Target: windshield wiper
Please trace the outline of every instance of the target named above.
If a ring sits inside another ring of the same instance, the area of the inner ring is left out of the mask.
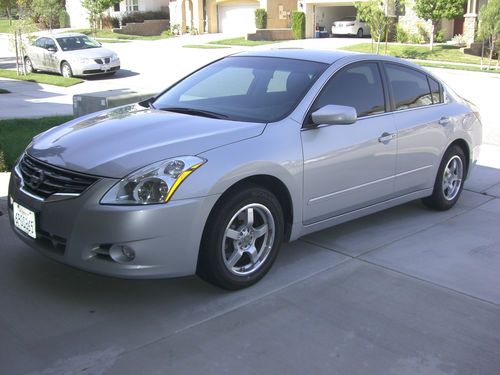
[[[220,119],[227,119],[228,117],[227,115],[205,110],[191,108],[177,107],[165,107],[160,110],[186,114],[206,117]]]

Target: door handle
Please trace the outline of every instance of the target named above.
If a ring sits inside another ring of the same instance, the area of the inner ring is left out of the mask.
[[[449,117],[443,116],[445,117],[441,117],[438,122],[439,122],[439,124],[444,126],[450,123],[451,119]]]
[[[396,137],[396,133],[390,133],[384,132],[378,139],[379,142],[382,143],[386,144]]]

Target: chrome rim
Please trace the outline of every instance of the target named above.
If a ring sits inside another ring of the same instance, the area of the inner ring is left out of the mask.
[[[463,164],[461,158],[455,154],[448,162],[444,170],[442,185],[442,189],[444,196],[447,200],[453,200],[458,194],[460,190],[462,182],[463,176]]]
[[[64,65],[63,65],[62,69],[62,73],[63,77],[69,78],[70,76],[71,78],[71,74],[70,67],[66,64]]]
[[[31,73],[33,72],[33,68],[31,60],[29,58],[25,60],[25,65],[27,73]]]
[[[231,219],[225,230],[222,245],[222,254],[225,266],[232,273],[239,276],[251,274],[257,270],[262,266],[269,255],[273,246],[275,235],[275,221],[269,209],[263,205],[254,203],[239,209]]]

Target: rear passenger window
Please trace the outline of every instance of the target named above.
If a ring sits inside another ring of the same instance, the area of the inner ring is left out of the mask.
[[[342,70],[334,75],[326,85],[313,106],[312,112],[326,105],[332,104],[350,106],[355,108],[359,117],[383,113],[385,112],[385,102],[383,89],[379,70],[377,63],[358,63]]]
[[[401,110],[429,105],[433,103],[426,75],[415,70],[392,64],[386,64],[386,70],[394,98],[396,110]]]
[[[428,77],[431,93],[433,104],[441,103],[443,102],[439,83],[433,79],[429,77]]]

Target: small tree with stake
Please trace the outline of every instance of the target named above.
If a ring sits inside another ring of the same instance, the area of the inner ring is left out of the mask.
[[[433,49],[434,38],[437,30],[437,25],[442,18],[451,19],[456,18],[462,14],[465,0],[416,0],[414,9],[418,17],[431,22],[430,41],[430,49]]]
[[[120,2],[120,0],[82,0],[83,7],[87,9],[89,15],[89,19],[92,35],[94,37],[96,37],[96,32],[98,20],[99,20],[102,13],[107,9],[116,4]]]
[[[487,4],[482,6],[479,13],[479,38],[488,40],[490,47],[489,54],[488,71],[490,68],[493,57],[494,52],[498,37],[500,34],[500,0],[490,0]],[[498,68],[498,62],[497,65]]]
[[[372,37],[372,41],[375,39],[377,43],[376,52],[379,55],[380,47],[380,43],[383,36],[391,21],[391,17],[388,17],[384,9],[383,2],[375,0],[371,0],[366,2],[357,2],[354,4],[357,10],[357,19],[367,23],[370,27],[370,32]]]

